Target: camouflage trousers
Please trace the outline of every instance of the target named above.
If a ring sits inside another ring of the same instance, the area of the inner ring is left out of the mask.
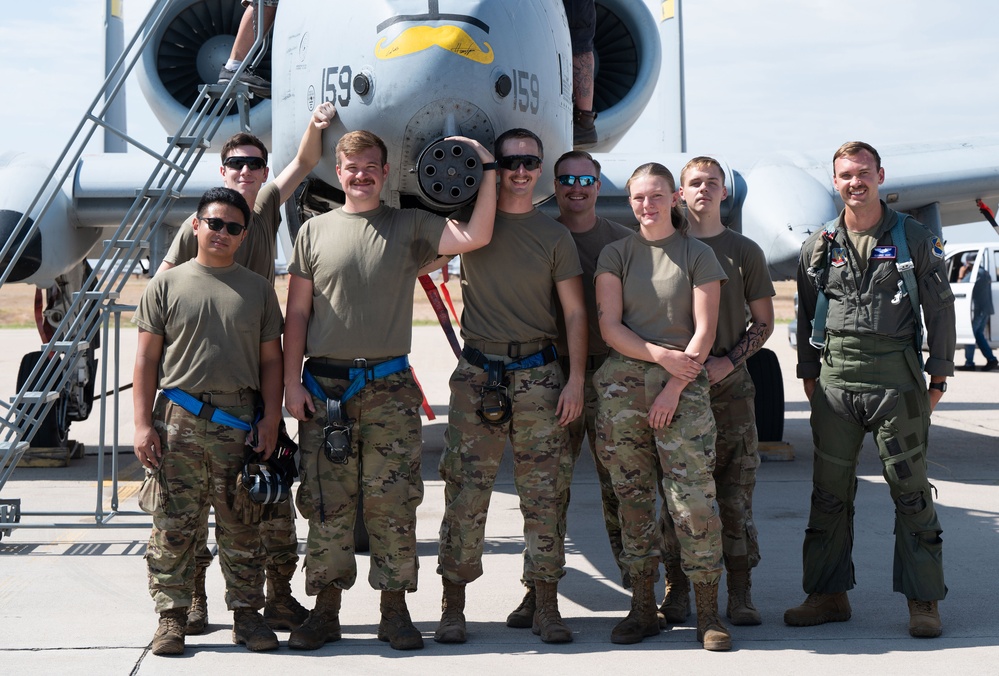
[[[267,576],[275,575],[280,578],[290,579],[294,574],[298,565],[298,542],[295,524],[295,510],[292,500],[272,505],[264,513],[264,518],[259,525],[259,533],[264,552],[266,571]],[[207,545],[208,531],[206,519],[198,534],[197,541],[196,567],[199,572],[209,567],[213,557]]]
[[[158,394],[153,409],[154,427],[159,434],[163,450],[161,466],[166,485],[167,501],[163,511],[153,514],[153,525],[146,556],[150,593],[154,600],[157,612],[190,606],[194,589],[195,555],[199,533],[207,530],[208,505],[215,509],[216,533],[222,570],[226,583],[226,602],[229,609],[245,608],[260,609],[264,605],[263,585],[262,548],[257,526],[243,524],[232,512],[236,483],[244,463],[246,432],[215,423],[195,416]],[[248,391],[241,406],[224,406],[226,411],[246,421],[251,421],[255,407],[256,394]]]
[[[598,396],[597,447],[602,462],[608,467],[620,506],[623,546],[621,562],[632,579],[639,575],[651,574],[657,580],[662,543],[661,531],[656,516],[656,478],[661,470],[664,496],[680,545],[682,569],[693,582],[716,582],[720,576],[722,560],[721,525],[716,502],[714,477],[716,431],[709,401],[709,387],[705,371],[683,389],[671,426],[655,430],[648,425],[648,410],[671,377],[661,366],[612,353],[593,377]]]
[[[370,382],[344,405],[344,416],[354,420],[351,432],[351,448],[346,464],[331,463],[323,450],[326,402],[313,397],[316,411],[311,420],[300,424],[300,484],[297,495],[298,510],[309,520],[306,561],[306,590],[309,595],[316,595],[328,585],[347,590],[355,584],[357,571],[354,553],[354,530],[359,494],[363,504],[363,520],[369,534],[370,548],[369,584],[375,589],[391,591],[415,591],[417,587],[416,510],[422,501],[424,492],[421,471],[422,425],[419,413],[422,395],[411,371],[407,370]],[[350,381],[316,377],[317,381],[328,395],[341,396]]]
[[[883,467],[883,475],[889,488],[895,511],[893,589],[914,600],[943,600],[947,592],[943,573],[941,528],[935,509],[927,473],[927,443],[930,419],[929,400],[917,356],[911,346],[901,351],[891,345],[898,342],[870,337],[829,335],[823,355],[822,370],[810,403],[814,451],[811,507],[803,547],[803,587],[805,592],[833,593],[851,590],[855,584],[852,552],[854,537],[854,504],[857,488],[856,466],[865,435],[872,433]]]
[[[760,559],[757,529],[753,520],[752,501],[760,459],[755,418],[755,386],[746,366],[742,365],[710,388],[711,406],[717,430],[715,468],[713,474],[716,486],[717,500],[722,527],[722,541],[725,567],[729,571],[747,571],[757,566]],[[663,561],[667,563],[680,561],[680,547],[673,523],[664,505],[660,518],[664,539]]]
[[[573,471],[580,456],[584,439],[587,440],[594,463],[599,485],[604,522],[613,556],[620,569],[623,587],[630,588],[631,584],[626,571],[619,561],[622,550],[620,521],[618,515],[618,501],[614,491],[609,471],[600,460],[596,451],[596,432],[597,396],[592,377],[607,355],[591,355],[588,359],[588,368],[585,373],[584,390],[584,406],[583,413],[567,427],[569,436],[569,445]],[[560,532],[567,533],[567,515],[571,494],[571,477],[560,500],[559,527]],[[533,578],[531,558],[527,556],[525,550],[523,583]],[[568,372],[568,359],[563,357],[559,361],[564,373]]]
[[[525,577],[527,581],[557,582],[565,573],[563,500],[571,477],[572,465],[566,428],[559,426],[555,412],[564,381],[561,369],[556,362],[537,368],[519,370],[506,374],[513,411],[512,420],[502,425],[484,424],[476,415],[487,372],[462,358],[450,380],[451,393],[449,419],[439,470],[445,485],[445,511],[440,532],[438,573],[454,583],[468,583],[481,576],[486,516],[496,476],[508,437],[513,449],[514,479],[524,520],[525,560]]]

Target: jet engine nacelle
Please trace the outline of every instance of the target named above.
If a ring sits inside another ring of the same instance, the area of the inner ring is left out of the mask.
[[[219,71],[228,59],[244,9],[239,0],[174,0],[167,9],[162,21],[151,28],[152,36],[137,73],[141,90],[151,109],[170,135],[178,130],[198,96],[201,84],[217,82]],[[250,102],[250,125],[253,132],[270,146],[271,102],[253,96]],[[239,119],[234,107],[214,137],[223,140],[240,131]],[[271,62],[268,48],[257,68],[257,74],[270,79]]]

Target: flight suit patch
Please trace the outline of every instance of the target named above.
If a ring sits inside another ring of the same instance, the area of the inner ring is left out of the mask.
[[[846,264],[845,251],[843,248],[833,248],[831,252],[830,262],[833,267],[840,267]]]
[[[874,247],[870,257],[871,260],[895,260],[897,257],[897,250],[895,246],[887,245]]]
[[[944,256],[944,243],[938,236],[934,236],[930,238],[931,249],[931,253],[938,258],[942,259]]]

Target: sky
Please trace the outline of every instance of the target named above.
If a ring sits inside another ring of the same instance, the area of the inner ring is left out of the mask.
[[[805,151],[828,155],[845,140],[862,139],[883,150],[893,145],[999,136],[999,3],[982,0],[943,3],[935,0],[772,0],[688,0],[683,4],[688,149],[750,159],[779,151]],[[46,0],[5,3],[0,32],[0,78],[9,102],[0,106],[0,153],[18,149],[53,159],[65,144],[103,80],[101,0]],[[159,148],[167,136],[149,112],[136,83],[129,82],[129,130],[140,140]],[[123,0],[127,41],[151,5],[151,0]],[[983,222],[975,227],[948,228],[948,240],[988,239],[996,236]]]

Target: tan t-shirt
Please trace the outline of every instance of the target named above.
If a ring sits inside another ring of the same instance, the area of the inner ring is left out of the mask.
[[[260,390],[260,344],[280,338],[282,327],[282,315],[274,289],[264,278],[237,264],[222,268],[210,268],[192,260],[155,276],[144,291],[133,320],[142,329],[165,338],[159,374],[159,387],[164,389],[176,387],[189,392],[232,392],[245,388]]]
[[[568,230],[558,222],[535,209],[525,214],[513,214],[497,211],[492,240],[486,247],[462,255],[462,289],[464,306],[461,324],[461,335],[464,340],[523,343],[555,338],[559,335],[555,317],[555,283],[581,275],[582,271],[575,246]]]
[[[741,234],[726,228],[722,234],[700,240],[711,247],[728,279],[722,286],[716,337],[711,352],[711,356],[725,356],[737,345],[745,333],[747,326],[746,303],[762,298],[774,296],[775,292],[763,251],[755,242]]]
[[[663,240],[649,241],[637,234],[610,244],[604,248],[598,260],[596,276],[609,272],[622,280],[622,323],[647,342],[678,350],[685,350],[694,333],[692,288],[714,281],[727,279],[725,274],[709,246],[691,236],[684,236],[677,232]]]
[[[280,212],[280,192],[275,183],[268,183],[262,187],[257,196],[246,237],[236,252],[234,261],[267,279],[273,287],[275,279],[276,238],[281,221]],[[195,213],[185,221],[175,237],[168,252],[164,257],[164,261],[177,265],[193,259],[197,256],[197,238],[191,226]]]
[[[414,286],[418,270],[435,258],[445,224],[445,218],[415,209],[400,210],[382,205],[373,211],[351,214],[338,209],[308,220],[297,235],[289,272],[313,282],[312,313],[307,331],[306,356],[346,360],[359,358],[382,359],[408,354],[411,348]]]
[[[594,227],[583,233],[570,232],[576,247],[583,273],[583,286],[588,324],[588,355],[606,355],[608,348],[600,333],[597,316],[594,275],[599,255],[604,247],[608,244],[634,234],[634,230],[618,223],[599,216]],[[565,356],[568,350],[565,327],[560,304],[556,304],[559,336],[556,345],[559,354]]]

